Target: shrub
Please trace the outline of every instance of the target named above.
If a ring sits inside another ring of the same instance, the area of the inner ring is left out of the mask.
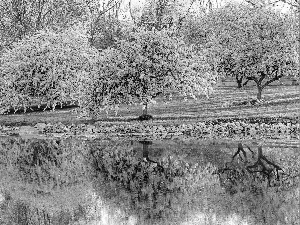
[[[40,31],[32,36],[27,36],[22,40],[13,44],[12,49],[6,49],[0,58],[0,108],[4,111],[11,107],[17,108],[23,106],[25,112],[27,107],[34,101],[39,104],[43,103],[54,109],[57,104],[69,100],[77,100],[77,88],[80,81],[86,74],[90,70],[93,57],[98,53],[89,46],[87,37],[81,32],[79,27],[74,27],[58,33],[48,30]]]

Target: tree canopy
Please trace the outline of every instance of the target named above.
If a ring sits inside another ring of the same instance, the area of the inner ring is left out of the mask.
[[[97,113],[105,108],[109,108],[122,103],[131,104],[139,102],[145,105],[159,95],[170,96],[176,91],[186,96],[190,96],[194,98],[200,94],[207,94],[212,87],[215,77],[206,63],[204,56],[194,52],[192,46],[187,46],[180,38],[172,37],[172,33],[166,30],[158,31],[154,29],[151,32],[141,29],[136,32],[132,32],[126,40],[119,41],[115,48],[109,48],[101,53],[94,72],[83,87],[84,96],[83,99],[83,106],[91,113]]]
[[[285,76],[293,76],[298,73],[299,64],[297,50],[297,46],[299,46],[299,42],[292,28],[291,24],[296,22],[289,17],[281,14],[269,8],[255,8],[242,4],[231,4],[210,13],[192,29],[199,29],[193,32],[199,32],[203,37],[198,40],[195,36],[190,35],[190,40],[197,44],[205,47],[210,58],[219,74],[223,74],[226,76],[239,76],[247,81],[251,80],[256,83],[258,90],[257,98],[261,99],[261,91],[269,84]]]
[[[56,33],[50,30],[43,30],[38,32],[32,36],[28,36],[20,41],[13,44],[11,48],[6,48],[0,59],[0,106],[6,109],[13,107],[24,106],[24,110],[33,101],[38,100],[38,103],[47,103],[49,107],[55,108],[56,104],[72,100],[77,100],[77,88],[80,81],[90,69],[93,57],[97,54],[96,50],[90,47],[87,37],[83,34],[80,27],[73,27],[62,32]]]

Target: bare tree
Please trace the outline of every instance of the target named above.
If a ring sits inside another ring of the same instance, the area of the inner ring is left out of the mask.
[[[185,20],[192,10],[194,10],[202,12],[206,10],[210,11],[215,6],[219,5],[219,0],[191,0],[187,1],[177,0],[147,0],[142,10],[141,16],[134,15],[132,4],[131,0],[129,2],[129,11],[132,19],[136,25],[140,26],[144,26],[150,29],[154,28],[158,30],[176,25],[177,28],[180,28]]]
[[[47,27],[57,28],[62,27],[66,27],[73,23],[75,20],[79,20],[85,13],[81,3],[75,0],[67,0],[69,1],[58,0],[0,0],[0,43],[2,43],[2,47],[5,46],[10,46],[11,43],[18,40],[21,40],[24,36],[29,35],[39,30],[43,29]]]
[[[115,36],[120,32],[119,25],[119,21],[118,17],[122,0],[103,0],[97,1],[89,0],[85,0],[85,4],[87,8],[89,20],[89,38],[91,45],[102,49],[113,44],[115,40]]]

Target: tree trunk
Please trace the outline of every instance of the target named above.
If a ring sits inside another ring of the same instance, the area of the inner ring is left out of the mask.
[[[292,79],[292,85],[299,85],[299,81],[298,83],[297,79],[293,78],[295,79]]]
[[[146,101],[143,106],[143,111],[141,116],[139,116],[139,120],[143,120],[141,121],[145,120],[149,120],[154,118],[152,117],[154,116],[148,115],[148,104]]]
[[[240,79],[237,75],[236,77],[236,79],[238,86],[238,88],[242,88],[243,87],[242,82],[242,76]]]
[[[241,87],[242,89],[242,84],[240,82],[237,83],[238,85],[239,90]]]
[[[147,115],[148,113],[148,107],[147,103],[148,102],[144,103],[143,111],[142,115]]]
[[[249,81],[248,79],[247,79],[242,86],[246,86]]]
[[[258,91],[257,96],[257,100],[261,100],[262,96],[262,92],[263,88],[262,89],[261,85],[257,85]]]
[[[143,148],[143,159],[146,159],[148,162],[149,158],[149,145],[153,144],[152,143],[151,141],[140,141],[141,144],[142,142]]]

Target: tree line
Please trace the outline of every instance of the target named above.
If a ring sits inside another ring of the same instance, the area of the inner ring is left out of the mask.
[[[73,100],[79,102],[83,113],[96,116],[104,109],[116,108],[120,104],[134,104],[141,103],[144,107],[144,114],[147,115],[147,105],[160,95],[170,100],[175,93],[194,98],[208,95],[215,86],[217,80],[224,77],[234,77],[240,88],[251,81],[257,85],[257,99],[261,100],[263,88],[284,77],[299,80],[299,0],[283,1],[292,8],[284,14],[272,7],[277,1],[249,0],[239,3],[230,3],[219,5],[212,1],[196,0],[185,1],[177,0],[146,0],[142,7],[133,6],[132,1],[112,0],[73,0],[63,1],[38,0],[32,1],[20,0],[0,1],[0,104],[3,112],[10,107],[22,106],[25,110],[33,102],[44,103],[53,108],[65,101]],[[127,20],[121,19],[126,13],[130,16]]]

